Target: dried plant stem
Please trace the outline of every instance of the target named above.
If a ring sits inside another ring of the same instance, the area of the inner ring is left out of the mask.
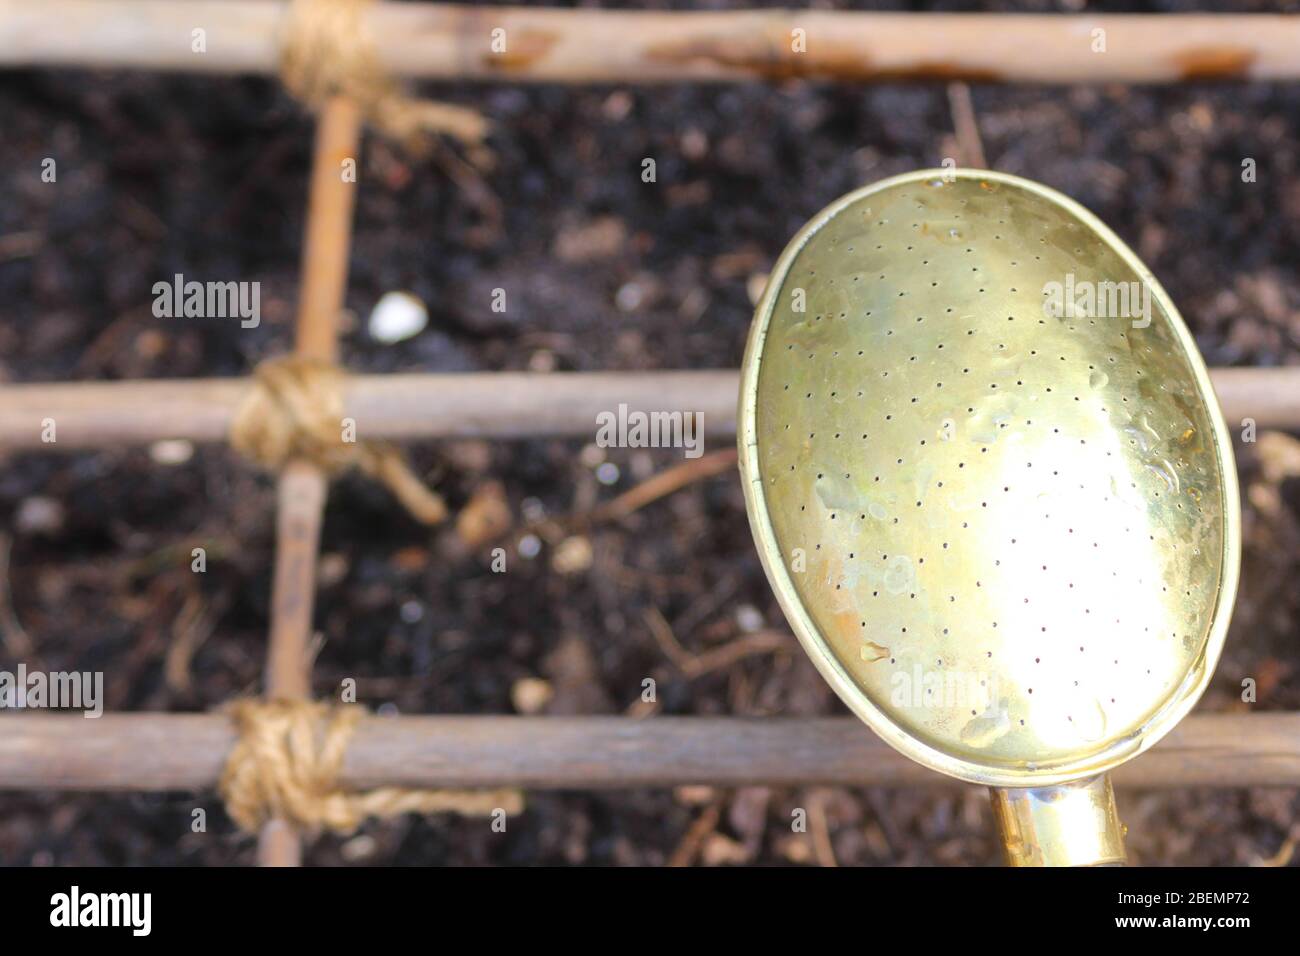
[[[738,454],[735,448],[728,447],[684,462],[657,474],[595,509],[587,518],[592,521],[611,521],[623,518],[652,502],[675,492],[698,481],[733,470],[736,466]]]
[[[958,166],[983,169],[988,168],[969,85],[963,82],[949,83],[947,92],[954,125],[954,131],[959,153],[957,160]]]

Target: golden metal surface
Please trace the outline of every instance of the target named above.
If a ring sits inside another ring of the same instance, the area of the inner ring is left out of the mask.
[[[792,626],[819,669],[854,712],[901,752],[943,773],[993,786],[1047,786],[1100,773],[1149,747],[1192,707],[1217,662],[1235,593],[1239,555],[1239,503],[1230,443],[1201,358],[1177,311],[1150,273],[1110,230],[1079,205],[1038,183],[980,170],[928,171],[888,179],[840,199],[814,218],[784,251],[758,307],[743,368],[739,442],[750,519],[765,568]],[[1127,310],[1107,285],[1138,283]],[[1057,316],[1043,307],[1065,295],[1081,307]],[[1104,304],[1087,309],[1088,289]]]
[[[1013,866],[1103,866],[1124,865],[1126,858],[1123,843],[1125,829],[1118,818],[1113,789],[1107,774],[1055,786],[1038,788],[995,789],[991,791],[992,804],[1003,836],[1007,864]]]

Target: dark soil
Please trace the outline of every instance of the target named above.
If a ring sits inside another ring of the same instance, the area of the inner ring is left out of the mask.
[[[456,87],[429,91],[481,109],[495,124],[496,167],[466,188],[463,165],[444,156],[417,163],[372,136],[364,149],[348,303],[357,318],[343,340],[347,365],[363,371],[569,370],[736,367],[751,316],[749,289],[811,213],[853,187],[956,155],[943,86],[842,87],[798,84],[619,88]],[[20,381],[238,375],[290,343],[312,125],[273,81],[44,71],[0,75],[0,379]],[[845,713],[794,643],[691,680],[669,661],[646,621],[656,608],[689,652],[723,646],[754,627],[786,629],[751,543],[738,481],[730,475],[698,483],[590,536],[591,566],[557,571],[554,542],[497,576],[478,558],[449,558],[451,529],[431,534],[412,524],[384,491],[353,477],[334,484],[325,516],[315,691],[325,697],[351,676],[369,707],[405,713],[515,713],[521,679],[547,681],[550,713],[635,712],[643,678],[657,678],[660,713],[774,715]],[[155,463],[147,449],[6,456],[0,479],[12,612],[36,645],[28,667],[105,671],[110,709],[198,711],[258,688],[263,663],[273,542],[273,485],[222,447],[205,447],[180,466]],[[990,165],[1048,183],[1091,207],[1140,253],[1181,307],[1210,365],[1276,365],[1300,362],[1300,85],[1188,85],[1164,88],[975,88],[974,100]],[[994,864],[999,854],[985,795],[971,791],[689,789],[529,795],[529,810],[501,837],[477,821],[404,819],[312,845],[309,863],[665,863],[704,817],[681,856],[697,862],[815,862],[826,854],[789,827],[793,806],[821,808],[840,864]],[[210,793],[115,796],[25,793],[0,795],[0,864],[249,863],[253,854]],[[1237,445],[1246,507],[1244,584],[1227,650],[1201,710],[1300,710],[1300,479],[1266,480],[1256,444]],[[579,512],[681,459],[669,452],[584,451],[581,441],[452,442],[410,451],[457,509],[496,479],[516,516]],[[1134,859],[1149,864],[1240,864],[1290,859],[1300,808],[1295,791],[1225,790],[1120,794]],[[263,323],[245,331],[237,321],[154,319],[150,288],[174,275],[261,281]],[[407,288],[430,305],[430,328],[399,346],[372,341],[364,322],[378,296]],[[170,681],[164,664],[179,634],[215,629]],[[207,574],[190,573],[188,551],[202,544],[210,554]],[[42,158],[57,158],[58,184],[40,182]],[[189,832],[195,806],[209,810],[208,833]],[[619,466],[613,487],[596,480],[602,459]],[[657,158],[658,183],[640,181],[642,158]],[[1258,681],[1258,704],[1239,701],[1245,677]],[[508,290],[508,313],[490,310],[491,289]],[[1242,159],[1257,160],[1257,182],[1241,182]]]

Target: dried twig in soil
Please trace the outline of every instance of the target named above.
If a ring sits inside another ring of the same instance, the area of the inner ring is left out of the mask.
[[[838,862],[836,858],[830,836],[830,831],[825,809],[826,792],[818,790],[809,792],[808,804],[809,833],[812,839],[815,856],[820,866],[827,867],[838,867]]]
[[[737,463],[737,453],[735,448],[725,448],[685,462],[657,474],[590,512],[586,519],[593,522],[619,520],[654,501],[673,493],[695,482],[732,470]]]
[[[689,679],[694,679],[714,671],[724,669],[747,657],[790,649],[790,640],[787,635],[773,631],[762,631],[740,637],[720,647],[698,654],[687,651],[676,638],[670,626],[656,607],[651,607],[644,612],[644,619],[660,647],[676,667]]]
[[[22,626],[13,607],[10,580],[10,560],[12,545],[12,538],[9,534],[0,532],[0,642],[11,657],[15,659],[23,659],[34,652],[34,645],[30,637]]]
[[[709,835],[715,831],[720,818],[722,803],[718,801],[708,806],[692,824],[670,857],[667,864],[670,867],[686,867],[692,865]]]
[[[957,160],[959,166],[984,169],[988,167],[983,147],[969,86],[963,82],[949,83],[947,91],[959,153]]]

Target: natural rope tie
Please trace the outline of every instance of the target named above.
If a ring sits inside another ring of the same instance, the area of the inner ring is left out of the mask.
[[[271,818],[283,819],[304,833],[326,828],[341,833],[351,833],[367,818],[390,818],[407,813],[425,814],[452,813],[485,818],[500,810],[511,816],[523,812],[523,795],[515,789],[477,791],[425,790],[385,787],[363,792],[346,792],[337,785],[349,739],[366,712],[358,705],[333,707],[318,702],[244,699],[227,707],[240,735],[229,755],[218,785],[229,815],[246,832],[255,833]]]
[[[444,501],[418,478],[397,448],[381,441],[344,440],[343,391],[346,375],[334,365],[293,356],[265,360],[255,370],[251,386],[232,419],[228,438],[235,449],[268,469],[277,470],[293,458],[306,458],[332,475],[354,466],[385,485],[417,520],[430,525],[441,522],[448,515]]]
[[[417,153],[427,150],[430,134],[449,134],[468,146],[480,146],[488,130],[488,123],[475,111],[445,103],[408,97],[384,69],[372,37],[366,29],[364,13],[375,0],[291,0],[282,22],[281,57],[281,79],[288,90],[311,110],[319,110],[332,95],[344,95],[356,100],[371,127]]]

